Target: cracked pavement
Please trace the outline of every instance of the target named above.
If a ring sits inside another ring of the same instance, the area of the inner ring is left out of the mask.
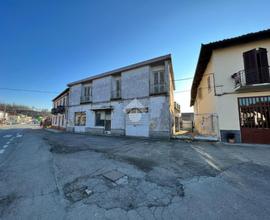
[[[120,137],[107,137],[65,133],[52,133],[44,130],[27,128],[19,130],[24,136],[9,148],[9,152],[0,155],[0,219],[7,219],[170,219],[268,219],[270,214],[270,146],[258,146],[228,145],[217,143],[149,140]],[[115,183],[103,175],[111,171],[118,172],[125,175]],[[3,136],[18,131],[15,129],[0,129],[0,145],[4,140]]]

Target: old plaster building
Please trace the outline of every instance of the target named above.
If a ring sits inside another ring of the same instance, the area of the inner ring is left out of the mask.
[[[133,136],[152,137],[162,137],[169,138],[174,132],[174,99],[173,95],[174,87],[174,77],[172,65],[171,54],[141,62],[114,70],[90,77],[74,82],[68,84],[69,90],[69,101],[67,130],[77,132],[86,132],[94,134],[104,134]]]
[[[270,144],[270,89],[269,66],[270,34],[270,30],[266,30],[259,32],[245,35],[233,38],[202,45],[193,82],[191,96],[191,106],[194,106],[194,116],[196,129],[201,133],[216,133],[222,141],[226,141],[232,138],[237,142],[252,143],[265,143]]]
[[[67,88],[51,101],[53,101],[53,107],[51,111],[52,115],[52,127],[57,129],[64,130],[66,129],[67,124],[68,112],[69,94],[69,89]]]

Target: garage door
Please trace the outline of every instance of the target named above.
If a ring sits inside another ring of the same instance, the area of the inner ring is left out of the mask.
[[[127,113],[126,116],[126,135],[129,136],[148,137],[149,137],[149,113],[133,112],[131,113]]]
[[[242,142],[247,143],[270,144],[270,96],[262,96],[260,97],[247,97],[238,99],[239,105],[239,112],[240,120],[241,134]]]

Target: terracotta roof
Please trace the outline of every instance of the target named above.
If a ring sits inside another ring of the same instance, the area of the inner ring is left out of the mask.
[[[190,106],[193,106],[195,101],[198,87],[203,76],[204,72],[211,57],[212,53],[213,50],[221,48],[224,48],[237,45],[265,39],[270,37],[270,29],[269,29],[261,31],[252,33],[251,33],[236,37],[210,43],[206,44],[202,44],[201,47],[197,64],[191,90],[191,97]]]
[[[63,91],[52,100],[53,101],[54,101],[69,91],[69,88],[67,88]]]
[[[171,60],[171,54],[167,54],[167,55],[162,56],[151,59],[133,64],[110,71],[106,72],[96,75],[88,77],[84,79],[69,83],[68,85],[70,88],[70,86],[86,82],[96,79],[111,75],[121,73],[121,72],[130,70],[144,66],[153,64],[168,60],[172,61]],[[174,77],[173,75],[172,73],[172,77]],[[174,83],[174,78],[173,81]],[[175,88],[175,85],[174,86]]]

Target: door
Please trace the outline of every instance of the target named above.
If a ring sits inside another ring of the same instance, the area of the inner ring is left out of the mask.
[[[240,123],[241,134],[242,142],[245,143],[266,144],[270,144],[270,96],[261,96],[259,97],[252,97],[238,98],[239,113]]]
[[[148,112],[142,111],[138,109],[134,109],[131,111],[126,113],[126,135],[129,136],[148,137],[149,137],[149,116]]]
[[[104,125],[105,131],[111,131],[111,110],[106,110],[105,113],[105,118]]]

